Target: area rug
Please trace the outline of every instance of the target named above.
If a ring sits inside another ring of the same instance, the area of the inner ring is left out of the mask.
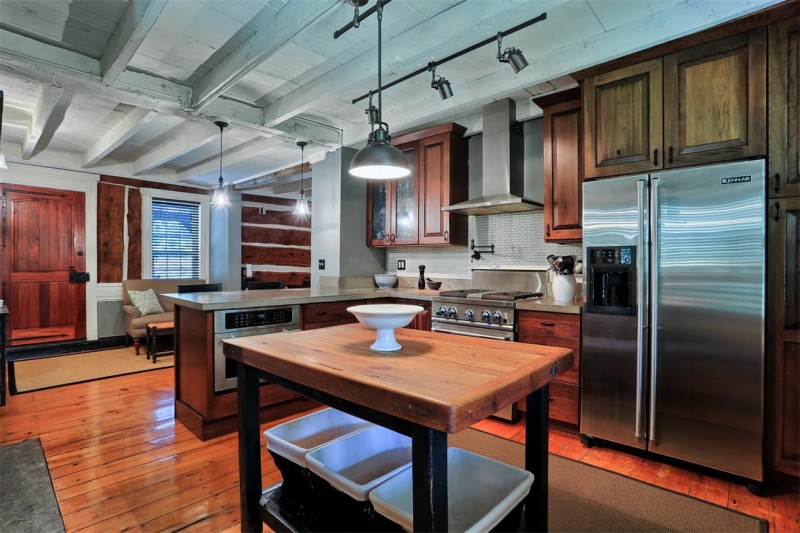
[[[133,347],[127,347],[9,362],[9,391],[13,394],[38,390],[110,377],[170,367],[174,366],[174,357],[172,353],[157,355],[155,364],[147,358],[145,348],[140,348],[140,355],[136,355]]]
[[[38,532],[42,533],[61,532],[65,530],[41,444],[38,438],[0,447],[0,530],[4,533],[25,533]]]
[[[743,532],[764,533],[768,531],[767,521],[657,487],[595,467],[550,454],[549,459],[549,531],[588,532],[685,532],[692,531],[715,532]],[[475,430],[467,430],[450,436],[447,443],[520,467],[524,467],[524,446],[518,443]]]

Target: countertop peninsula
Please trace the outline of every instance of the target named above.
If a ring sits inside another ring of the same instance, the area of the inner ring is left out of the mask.
[[[294,289],[228,291],[193,293],[174,293],[162,294],[161,298],[174,304],[201,311],[213,311],[235,309],[242,309],[341,301],[350,301],[379,298],[398,298],[425,301],[429,302],[437,297],[440,291],[405,288],[382,289],[378,288],[355,288],[347,289],[325,288],[298,288]],[[577,314],[581,312],[581,301],[558,302],[549,297],[543,299],[521,300],[516,303],[517,309]]]

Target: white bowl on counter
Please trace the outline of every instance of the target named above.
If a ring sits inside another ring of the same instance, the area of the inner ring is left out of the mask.
[[[397,280],[397,275],[389,274],[375,274],[374,277],[375,282],[379,288],[391,288],[396,284]]]
[[[373,351],[386,352],[401,350],[402,346],[395,340],[394,329],[404,327],[410,323],[416,315],[425,310],[421,306],[397,304],[371,304],[347,307],[347,311],[355,315],[359,322],[368,328],[377,330],[376,340],[370,347]]]

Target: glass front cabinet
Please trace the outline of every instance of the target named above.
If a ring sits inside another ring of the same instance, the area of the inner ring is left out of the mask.
[[[467,216],[445,212],[441,207],[467,200],[467,142],[463,135],[465,128],[453,123],[395,138],[392,143],[408,158],[411,176],[396,180],[372,180],[368,187],[368,246],[377,247],[416,245],[467,245]]]

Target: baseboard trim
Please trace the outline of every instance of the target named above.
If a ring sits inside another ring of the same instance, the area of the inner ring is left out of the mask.
[[[122,336],[106,337],[95,340],[89,340],[83,339],[41,344],[10,347],[7,350],[7,361],[17,361],[47,357],[56,355],[114,348],[125,346],[126,336]]]

